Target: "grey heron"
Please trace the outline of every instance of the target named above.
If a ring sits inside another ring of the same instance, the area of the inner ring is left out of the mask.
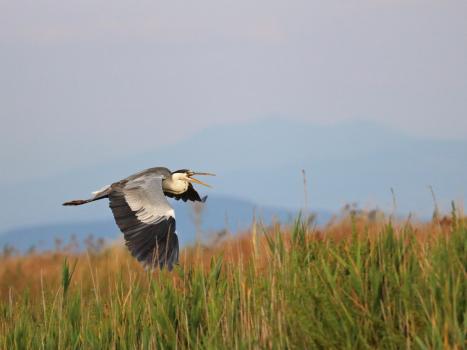
[[[178,261],[179,248],[174,211],[166,197],[170,197],[179,200],[204,202],[207,196],[201,198],[191,183],[199,184],[210,187],[209,185],[193,177],[195,175],[215,175],[210,173],[192,171],[187,169],[183,169],[172,172],[164,167],[153,167],[137,173],[94,192],[91,198],[83,200],[74,200],[63,203],[64,206],[76,206],[107,198],[109,199],[109,206],[113,213],[116,223],[123,234],[126,245],[133,256],[146,267],[152,268],[158,266],[162,269],[165,265],[170,271]]]

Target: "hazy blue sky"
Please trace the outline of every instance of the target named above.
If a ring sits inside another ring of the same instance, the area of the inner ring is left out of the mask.
[[[212,124],[250,120],[274,116],[326,123],[355,119],[378,121],[412,134],[440,138],[467,138],[467,0],[419,0],[411,1],[367,0],[277,1],[271,0],[149,1],[95,0],[65,1],[43,0],[0,0],[0,6],[0,180],[13,184],[32,177],[56,174],[68,169],[94,164],[105,158],[117,158],[120,151],[127,155],[158,148],[164,142],[176,142]]]

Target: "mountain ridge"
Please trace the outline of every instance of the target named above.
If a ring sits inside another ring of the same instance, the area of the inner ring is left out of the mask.
[[[219,197],[213,196],[200,208],[198,218],[193,206],[188,203],[178,202],[171,200],[173,206],[176,212],[177,222],[177,232],[182,246],[193,243],[199,234],[201,241],[208,241],[220,232],[230,232],[234,234],[249,228],[255,215],[259,223],[269,225],[275,220],[285,223],[293,221],[298,213],[282,208],[276,208],[260,206],[244,200],[221,196]],[[81,249],[90,236],[95,240],[103,239],[108,242],[118,240],[122,236],[112,217],[109,209],[107,215],[102,219],[93,220],[85,219],[78,221],[52,223],[19,227],[0,233],[0,248],[7,246],[13,247],[21,252],[25,252],[33,247],[39,250],[53,250],[57,241],[66,246],[74,236],[74,242],[79,244]],[[320,210],[317,214],[317,223],[323,223],[330,219],[331,213]]]
[[[432,197],[428,185],[433,186],[441,208],[448,210],[450,200],[465,199],[465,189],[464,180],[467,176],[467,162],[463,161],[466,157],[467,141],[459,140],[434,140],[416,137],[370,122],[359,122],[324,125],[275,118],[223,126],[217,125],[199,132],[179,143],[152,151],[146,151],[123,159],[103,160],[101,165],[66,171],[53,177],[31,181],[10,186],[0,185],[4,205],[0,213],[1,231],[19,226],[60,221],[96,220],[109,215],[107,205],[99,203],[95,206],[74,211],[60,206],[63,201],[87,196],[89,192],[148,167],[162,164],[171,168],[189,167],[195,170],[215,172],[219,176],[209,179],[215,189],[200,189],[203,194],[240,197],[263,206],[275,206],[296,210],[303,206],[303,180],[301,170],[306,170],[310,208],[322,208],[329,211],[336,211],[348,202],[358,202],[361,206],[376,207],[387,210],[392,208],[391,187],[395,191],[399,210],[403,212],[415,211],[427,216],[433,209]]]

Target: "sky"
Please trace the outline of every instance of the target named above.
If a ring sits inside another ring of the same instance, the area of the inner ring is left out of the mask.
[[[84,0],[73,2],[49,0],[0,0],[0,181],[13,187],[31,179],[52,176],[120,157],[156,150],[165,144],[174,144],[207,127],[274,117],[328,124],[357,120],[374,121],[419,137],[443,139],[467,139],[467,2],[463,0],[436,1],[432,0],[355,0],[297,1],[256,0],[162,1]]]

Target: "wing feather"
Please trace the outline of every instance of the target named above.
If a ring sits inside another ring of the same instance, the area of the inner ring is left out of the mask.
[[[179,248],[174,211],[166,199],[162,189],[162,176],[154,174],[144,174],[139,177],[114,184],[109,196],[111,209],[117,224],[123,233],[127,247],[135,258],[146,266],[153,267],[157,266],[161,268],[166,265],[170,270],[178,260],[178,254]]]

